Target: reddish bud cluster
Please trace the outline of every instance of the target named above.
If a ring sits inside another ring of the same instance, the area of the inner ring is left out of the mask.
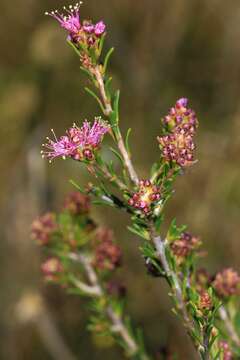
[[[217,273],[214,280],[212,284],[214,288],[220,297],[228,297],[237,294],[239,289],[240,283],[240,277],[238,273],[231,268],[226,268],[221,272]]]
[[[56,217],[54,213],[49,212],[39,217],[33,221],[31,228],[31,237],[35,240],[41,245],[47,245],[49,242],[51,236],[57,229]]]
[[[199,305],[199,309],[204,310],[211,310],[213,306],[212,300],[210,296],[207,291],[203,291],[200,295]]]
[[[179,258],[184,258],[188,256],[194,250],[199,247],[201,243],[199,239],[199,238],[196,237],[187,232],[183,232],[180,237],[180,239],[176,240],[171,244],[171,248],[175,256]]]
[[[95,267],[101,270],[113,270],[118,267],[119,267],[121,263],[122,255],[120,248],[114,243],[113,238],[113,234],[111,230],[104,228],[99,228],[96,234],[97,246],[96,244],[95,253],[95,257],[93,263]]]
[[[88,213],[90,209],[90,198],[87,196],[78,192],[73,192],[66,197],[64,203],[64,209],[68,210],[72,215],[84,215]]]
[[[194,145],[193,137],[195,134],[198,123],[195,112],[192,110],[187,108],[187,104],[188,100],[184,98],[177,100],[175,107],[171,108],[168,115],[163,119],[163,122],[167,128],[169,134],[158,138],[163,159],[168,162],[176,162],[179,166],[184,167],[192,165],[194,158],[193,153],[195,149],[195,143]]]
[[[151,211],[151,207],[155,202],[159,201],[161,197],[160,192],[160,188],[155,185],[152,184],[150,180],[140,180],[139,184],[139,188],[137,192],[135,192],[128,202],[130,206],[132,206],[145,214],[149,214]]]
[[[57,281],[59,278],[59,276],[63,271],[64,270],[62,265],[59,259],[55,257],[52,257],[48,259],[41,265],[41,270],[44,275],[45,280],[50,281]]]
[[[231,360],[233,359],[233,355],[231,350],[227,342],[225,341],[220,341],[219,344],[219,350],[223,351],[222,352],[223,358],[223,360]]]

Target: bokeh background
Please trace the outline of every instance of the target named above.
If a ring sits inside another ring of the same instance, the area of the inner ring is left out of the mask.
[[[209,256],[201,262],[212,272],[230,264],[239,270],[240,264],[239,220],[240,208],[240,164],[239,160],[240,144],[240,42],[240,1],[206,0],[87,0],[82,8],[82,16],[86,18],[104,19],[108,28],[107,46],[114,45],[116,49],[110,68],[116,87],[121,88],[121,119],[124,132],[129,126],[134,130],[131,139],[133,158],[142,177],[147,177],[151,164],[159,155],[156,137],[160,130],[160,119],[177,98],[184,96],[188,97],[200,120],[198,135],[198,163],[176,182],[176,194],[167,207],[166,225],[175,215],[179,223],[187,223],[191,231],[201,237]],[[58,161],[50,165],[40,157],[41,142],[53,127],[59,135],[74,122],[97,115],[99,111],[95,103],[82,91],[86,80],[80,72],[78,59],[65,43],[65,34],[52,19],[44,16],[44,11],[62,7],[64,1],[36,0],[1,0],[0,42],[1,46],[0,89],[1,152],[0,161],[0,207],[1,229],[0,253],[1,293],[1,334],[0,359],[9,360],[71,359],[70,350],[77,359],[123,359],[122,355],[105,341],[94,338],[85,330],[87,315],[86,304],[73,296],[66,296],[62,290],[44,285],[39,272],[40,258],[39,250],[29,238],[29,227],[34,217],[48,209],[60,208],[64,197],[72,188],[68,181],[70,177],[84,185],[89,179],[83,168],[70,161]],[[97,219],[112,227],[124,250],[124,267],[120,274],[128,286],[129,310],[136,324],[143,326],[148,347],[153,351],[166,346],[179,353],[179,359],[194,359],[191,346],[179,322],[170,312],[171,304],[167,297],[167,289],[163,282],[147,277],[138,249],[140,241],[126,231],[128,220],[126,216],[107,208],[102,211],[95,207],[94,212]]]

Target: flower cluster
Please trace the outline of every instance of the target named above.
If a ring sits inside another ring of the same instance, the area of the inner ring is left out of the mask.
[[[91,21],[85,20],[81,23],[80,18],[80,11],[79,13],[81,1],[74,6],[70,5],[69,8],[63,7],[65,13],[61,14],[58,10],[51,11],[50,13],[46,12],[45,14],[50,16],[57,20],[60,23],[61,27],[65,29],[68,33],[68,38],[75,43],[87,46],[93,46],[104,33],[105,33],[106,27],[103,21],[100,21],[94,25]]]
[[[88,213],[90,209],[90,198],[87,196],[78,192],[72,192],[65,198],[64,205],[64,209],[68,211],[73,215],[83,215]]]
[[[231,268],[226,268],[221,272],[217,273],[214,280],[212,284],[215,290],[220,297],[228,297],[237,294],[240,286],[240,277],[238,273]]]
[[[185,258],[191,254],[191,252],[199,247],[201,243],[198,237],[196,237],[192,235],[188,232],[183,232],[180,237],[180,238],[171,243],[171,248],[174,255],[181,260]]]
[[[57,229],[56,217],[54,213],[49,212],[39,217],[33,221],[31,229],[31,237],[35,240],[41,245],[47,245],[49,242],[50,238],[52,235]]]
[[[65,136],[61,136],[58,140],[53,130],[54,140],[47,138],[48,142],[47,144],[43,144],[46,150],[41,151],[42,157],[49,159],[50,163],[54,158],[61,157],[64,159],[68,157],[80,161],[85,160],[90,161],[94,160],[94,151],[99,148],[103,138],[104,134],[108,132],[110,128],[108,124],[100,118],[96,118],[92,126],[86,119],[81,128],[77,127],[75,124],[67,131]]]
[[[207,310],[211,310],[213,306],[212,300],[210,296],[207,291],[203,291],[200,295],[199,305],[199,309],[204,311]]]
[[[128,202],[131,207],[132,205],[135,209],[139,210],[145,214],[150,214],[151,210],[153,204],[160,200],[161,196],[159,187],[155,185],[154,186],[150,180],[140,180],[139,182],[139,186],[138,191],[134,193]]]
[[[96,234],[96,238],[97,244],[95,248],[95,256],[93,262],[94,266],[100,270],[109,270],[111,271],[120,266],[122,257],[122,253],[119,247],[114,243],[113,239],[113,235],[112,231],[106,228],[101,227],[97,230]]]
[[[60,261],[57,257],[49,257],[41,266],[41,270],[43,274],[46,281],[57,281],[64,270],[62,265]]]
[[[186,167],[192,165],[194,161],[194,153],[195,145],[193,140],[196,130],[198,123],[195,112],[187,107],[188,100],[185,98],[181,98],[176,102],[175,107],[170,108],[169,114],[162,120],[168,133],[164,136],[158,137],[158,140],[162,154],[163,159],[167,162],[172,162],[177,164],[182,167]]]
[[[233,355],[231,350],[227,342],[225,341],[220,341],[219,344],[219,350],[221,350],[222,355],[222,359],[225,360],[231,360],[233,359]]]

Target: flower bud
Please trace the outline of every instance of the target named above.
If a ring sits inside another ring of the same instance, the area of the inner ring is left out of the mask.
[[[217,273],[214,280],[212,284],[215,290],[219,296],[224,298],[227,297],[238,294],[239,292],[240,278],[238,273],[231,268],[226,268],[221,272]]]
[[[72,215],[81,215],[86,214],[89,212],[90,208],[90,198],[87,196],[78,192],[73,192],[66,197],[64,203],[64,209],[69,211]]]
[[[53,234],[57,229],[56,217],[54,213],[49,212],[35,219],[32,224],[31,229],[31,235],[32,239],[36,240],[38,244],[43,246],[48,244]]]
[[[64,270],[62,264],[58,258],[56,257],[49,257],[41,266],[41,270],[44,276],[45,280],[50,281],[56,281],[60,278],[59,277],[63,271]]]

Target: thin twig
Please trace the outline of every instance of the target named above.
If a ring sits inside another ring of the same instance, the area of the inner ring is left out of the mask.
[[[178,304],[179,309],[183,317],[185,325],[190,335],[194,329],[194,325],[190,318],[189,318],[187,310],[185,304],[181,287],[179,280],[175,272],[171,270],[168,261],[166,257],[165,246],[165,242],[162,240],[160,235],[156,235],[152,224],[150,224],[150,235],[151,239],[155,246],[157,251],[157,254],[161,262],[163,268],[166,274],[167,278],[169,278],[173,285],[173,290],[175,294]]]
[[[126,345],[128,350],[129,355],[134,356],[139,350],[138,345],[130,334],[121,317],[112,307],[113,306],[109,305],[106,310],[106,314],[112,323],[112,331],[119,334],[122,339]],[[85,255],[81,254],[70,253],[68,256],[71,260],[78,261],[83,266],[86,272],[90,285],[86,285],[88,288],[97,289],[96,296],[104,296],[104,292],[98,280],[97,275],[92,266],[90,258]],[[146,355],[141,356],[141,360],[146,360],[148,359]],[[74,284],[78,287],[78,281]],[[82,291],[82,282],[80,288]]]
[[[136,186],[139,182],[138,176],[134,168],[128,152],[125,146],[120,130],[118,130],[117,137],[117,141],[118,147],[123,157],[125,165],[128,171],[130,178]],[[105,108],[105,112],[104,110],[105,115],[109,117],[112,113],[113,111],[111,103],[106,94],[103,78],[100,70],[98,65],[93,69],[92,70],[98,84],[99,91]]]
[[[227,311],[223,305],[219,308],[219,313],[220,317],[222,320],[230,337],[237,346],[240,347],[240,338],[235,329],[227,312]]]

